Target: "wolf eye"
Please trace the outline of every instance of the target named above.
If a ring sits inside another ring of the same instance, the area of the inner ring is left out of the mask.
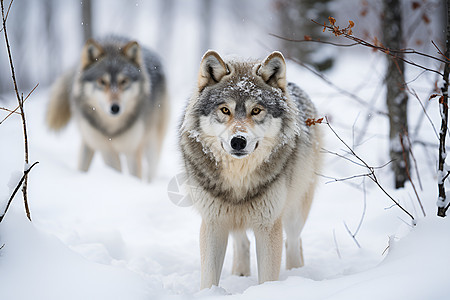
[[[98,85],[103,87],[106,86],[107,82],[102,78],[98,78],[100,79],[97,79],[97,83]]]
[[[128,84],[129,80],[127,78],[123,78],[125,79],[120,80],[119,85],[122,87],[124,87]]]
[[[227,107],[223,107],[220,109],[222,113],[226,115],[230,115],[230,111]]]
[[[256,107],[252,109],[251,114],[252,115],[258,115],[261,111],[261,109],[257,107]]]

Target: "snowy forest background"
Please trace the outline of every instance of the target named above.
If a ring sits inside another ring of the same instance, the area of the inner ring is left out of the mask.
[[[42,87],[50,84],[60,73],[78,62],[79,51],[86,39],[113,33],[129,36],[158,51],[166,63],[195,73],[198,62],[206,50],[215,49],[224,53],[233,53],[248,57],[259,57],[274,49],[280,49],[286,56],[297,58],[325,69],[330,66],[330,59],[338,59],[338,54],[342,49],[314,43],[300,44],[285,42],[268,34],[273,34],[292,39],[303,39],[305,35],[328,41],[330,36],[322,33],[322,28],[311,22],[311,19],[323,24],[331,15],[344,25],[349,19],[355,22],[354,34],[370,41],[375,38],[382,39],[381,27],[382,1],[322,0],[318,1],[300,0],[245,0],[218,1],[204,0],[181,1],[177,0],[139,1],[115,0],[62,1],[52,0],[28,1],[16,1],[9,17],[10,36],[16,60],[19,88],[31,89],[38,81]],[[402,6],[405,46],[428,53],[435,54],[435,49],[429,41],[433,40],[442,46],[445,38],[445,16],[444,1],[402,1]],[[10,91],[9,73],[3,71],[0,76],[0,92]],[[9,65],[4,46],[0,50],[0,65],[3,69]],[[345,52],[364,51],[360,48],[355,47]],[[419,4],[419,8],[414,8],[413,2]]]
[[[445,253],[450,247],[450,220],[436,216],[438,141],[436,132],[440,125],[439,99],[429,97],[441,91],[442,76],[409,65],[405,65],[404,80],[407,85],[409,136],[411,140],[411,180],[404,187],[396,190],[390,164],[389,123],[387,115],[385,78],[388,58],[385,54],[360,46],[344,47],[324,43],[351,44],[343,36],[338,38],[310,20],[328,24],[331,15],[343,29],[353,20],[352,34],[374,44],[383,41],[383,1],[319,0],[239,0],[71,1],[45,0],[35,1],[15,0],[8,17],[8,29],[19,90],[25,94],[40,83],[25,104],[29,131],[30,163],[40,161],[29,175],[29,203],[33,222],[29,222],[24,214],[22,195],[18,193],[0,226],[0,299],[188,299],[192,298],[283,299],[449,299],[450,257]],[[306,263],[303,268],[287,271],[282,267],[280,282],[257,285],[254,239],[251,235],[252,276],[242,278],[231,275],[232,243],[228,247],[220,287],[199,292],[200,268],[198,237],[200,218],[194,210],[173,205],[167,194],[168,184],[181,170],[176,130],[182,109],[194,87],[201,57],[208,48],[220,53],[262,58],[274,50],[280,50],[287,59],[288,80],[296,82],[309,94],[322,116],[326,116],[340,137],[370,165],[376,167],[377,177],[384,190],[414,216],[416,225],[365,175],[367,170],[348,160],[353,158],[344,144],[322,123],[325,136],[325,163],[313,208],[302,235]],[[96,156],[90,171],[84,175],[76,170],[80,134],[73,122],[59,134],[49,132],[44,123],[49,87],[60,74],[78,63],[81,49],[86,39],[112,33],[128,36],[157,51],[162,57],[167,72],[172,107],[171,122],[156,180],[149,184],[110,169]],[[437,48],[445,50],[446,0],[403,0],[401,5],[404,47],[440,58]],[[20,117],[13,115],[3,121],[9,112],[0,109],[0,207],[2,211],[23,170],[23,139]],[[6,47],[1,46],[0,54],[0,107],[14,109],[17,105],[14,95]],[[443,63],[410,54],[410,60],[427,68],[443,72]],[[295,42],[286,40],[318,40],[322,42]]]

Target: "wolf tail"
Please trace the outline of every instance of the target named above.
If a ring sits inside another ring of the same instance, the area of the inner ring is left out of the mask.
[[[71,117],[70,98],[74,76],[74,72],[71,71],[64,74],[56,80],[51,89],[50,94],[50,99],[48,104],[46,116],[46,120],[47,126],[51,129],[56,131],[61,129],[66,126],[69,121]]]

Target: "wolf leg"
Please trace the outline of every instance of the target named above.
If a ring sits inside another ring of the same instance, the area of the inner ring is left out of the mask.
[[[236,231],[232,233],[234,244],[233,262],[232,273],[233,275],[242,276],[250,276],[250,258],[249,247],[250,243],[247,237],[245,230],[243,231]]]
[[[94,150],[87,145],[83,140],[80,149],[78,167],[79,170],[84,172],[88,171],[89,168],[94,154]]]
[[[105,163],[109,166],[120,172],[121,172],[121,167],[120,158],[118,154],[112,151],[102,151],[102,156]]]
[[[279,276],[281,261],[283,232],[281,219],[278,219],[272,226],[258,227],[254,229],[256,242],[256,247],[258,271],[258,279],[259,283],[263,283],[267,281],[271,281],[278,280]]]
[[[285,242],[286,250],[286,269],[301,268],[304,264],[302,249],[302,244],[301,240],[300,235],[303,225],[296,222],[294,222],[289,224],[285,224],[286,238],[286,244]]]
[[[130,174],[139,178],[142,178],[142,156],[141,151],[138,151],[134,154],[126,155],[126,158],[128,167]]]
[[[312,202],[314,191],[314,185],[311,185],[310,190],[302,198],[298,198],[298,196],[293,196],[297,199],[295,206],[285,211],[283,218],[283,223],[286,234],[286,269],[299,268],[304,265],[302,246],[302,242],[300,236],[308,215]]]
[[[151,138],[145,150],[148,168],[147,173],[147,179],[150,183],[151,182],[155,175],[157,170],[157,166],[159,158],[160,152],[160,145],[154,144],[159,142],[154,138]]]
[[[213,285],[218,285],[222,269],[228,240],[228,232],[224,227],[219,224],[207,223],[203,220],[202,223],[200,233],[200,243],[201,265],[201,289],[209,288]]]

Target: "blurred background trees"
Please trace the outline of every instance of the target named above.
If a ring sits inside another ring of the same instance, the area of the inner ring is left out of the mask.
[[[160,52],[164,60],[179,65],[195,69],[202,54],[211,47],[223,53],[233,53],[245,56],[262,56],[275,49],[281,50],[288,57],[292,57],[309,64],[320,70],[330,70],[340,50],[318,43],[295,43],[278,39],[268,34],[275,34],[292,39],[302,39],[306,36],[324,41],[330,38],[321,32],[322,28],[313,23],[311,18],[322,24],[330,15],[344,22],[351,19],[356,23],[354,33],[361,37],[381,39],[382,1],[310,0],[253,0],[241,1],[195,0],[187,1],[177,0],[119,1],[95,0],[71,1],[44,0],[36,1],[14,0],[14,7],[9,17],[13,50],[18,58],[15,63],[22,74],[18,81],[21,88],[31,88],[37,81],[43,86],[50,84],[63,70],[76,64],[81,47],[87,38],[112,33],[127,35]],[[430,37],[442,44],[444,38],[442,32],[444,17],[441,8],[445,0],[400,1],[402,13],[405,17],[405,46],[428,51],[434,50],[429,45]],[[9,85],[8,74],[2,73],[0,77],[0,92],[4,92]],[[5,55],[0,55],[2,67],[6,64]],[[180,58],[180,47],[185,57]]]

